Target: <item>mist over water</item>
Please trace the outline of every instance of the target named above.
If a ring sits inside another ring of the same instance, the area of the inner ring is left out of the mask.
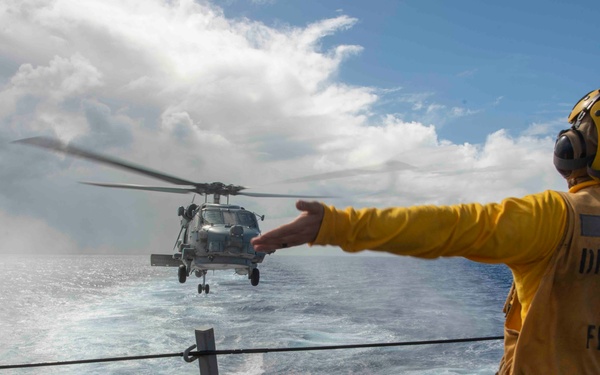
[[[0,365],[182,352],[195,343],[194,328],[214,327],[217,350],[359,344],[502,335],[503,315],[501,311],[511,280],[509,271],[504,267],[478,264],[461,259],[422,260],[400,257],[375,257],[353,256],[317,257],[269,256],[261,266],[261,281],[257,287],[251,286],[249,280],[230,271],[219,271],[206,275],[211,294],[198,295],[196,286],[201,279],[191,278],[183,285],[178,283],[175,268],[149,267],[149,256],[59,256],[35,257],[3,256],[0,260]],[[501,340],[473,343],[343,350],[218,356],[220,374],[489,374],[495,372],[502,353]],[[199,374],[197,362],[187,364],[179,357],[136,361],[13,370],[14,374]]]

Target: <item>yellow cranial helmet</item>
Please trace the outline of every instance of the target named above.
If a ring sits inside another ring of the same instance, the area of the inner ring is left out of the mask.
[[[568,179],[575,177],[589,175],[592,179],[600,180],[600,151],[598,142],[600,129],[600,89],[591,92],[586,95],[577,102],[568,117],[568,122],[572,125],[571,128],[561,131],[557,138],[554,149],[554,163],[556,168],[562,176]]]

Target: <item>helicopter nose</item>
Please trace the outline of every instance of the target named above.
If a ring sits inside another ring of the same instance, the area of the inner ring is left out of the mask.
[[[239,237],[243,236],[244,232],[244,230],[242,226],[238,225],[235,225],[231,227],[230,231],[230,235],[235,237]]]
[[[242,249],[243,245],[244,229],[241,225],[235,225],[230,228],[229,233],[230,233],[229,246],[232,246],[236,248]]]

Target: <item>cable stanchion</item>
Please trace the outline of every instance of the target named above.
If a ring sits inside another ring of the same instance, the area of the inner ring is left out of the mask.
[[[184,352],[115,357],[64,361],[32,363],[8,365],[0,365],[0,370],[41,367],[60,366],[125,361],[154,359],[178,357],[183,357],[188,363],[201,357],[224,355],[256,354],[290,352],[313,351],[355,349],[428,345],[477,342],[487,341],[502,340],[504,336],[491,336],[484,337],[414,341],[381,343],[338,345],[301,347],[281,348],[266,348],[244,349],[222,350],[204,350],[192,351],[189,349]]]

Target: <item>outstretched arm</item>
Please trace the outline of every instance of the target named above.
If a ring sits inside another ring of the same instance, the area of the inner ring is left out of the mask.
[[[300,200],[296,202],[296,207],[301,213],[295,220],[290,223],[286,224],[252,239],[251,243],[254,247],[255,251],[264,252],[271,252],[283,248],[302,245],[314,241],[319,231],[324,213],[324,209],[322,204],[314,201],[310,202]]]

